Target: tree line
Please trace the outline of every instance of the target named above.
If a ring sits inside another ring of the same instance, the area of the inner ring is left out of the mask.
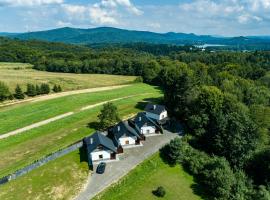
[[[51,89],[49,85],[45,83],[39,84],[41,85],[27,84],[27,87],[25,92],[24,92],[20,85],[16,85],[16,87],[14,93],[11,92],[8,86],[4,83],[0,81],[0,102],[3,101],[8,100],[19,99],[23,99],[26,97],[24,96],[33,97],[39,95],[49,94],[51,91]],[[54,85],[52,89],[53,92],[57,93],[62,91],[62,89],[60,85]]]

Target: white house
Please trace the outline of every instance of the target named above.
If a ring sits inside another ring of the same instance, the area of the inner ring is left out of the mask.
[[[158,121],[165,120],[167,117],[168,119],[168,114],[166,108],[165,110],[165,106],[162,105],[152,104],[149,103],[145,108],[145,110],[146,116],[150,118]]]
[[[115,146],[120,147],[140,145],[141,144],[142,136],[140,133],[140,131],[129,121],[122,121],[112,128],[110,132],[110,136],[114,142]]]
[[[154,120],[153,120],[145,115],[147,114],[142,112],[140,113],[136,114],[138,115],[134,118],[134,123],[136,127],[140,130],[141,134],[144,134],[142,135],[147,136],[155,134],[162,133],[163,131],[160,125]]]
[[[109,160],[116,159],[117,148],[116,147],[111,139],[107,137],[102,133],[101,132],[97,132],[95,133],[89,137],[83,139],[85,140],[83,140],[85,147],[86,145],[88,159],[89,165],[92,165],[94,161],[95,162]]]

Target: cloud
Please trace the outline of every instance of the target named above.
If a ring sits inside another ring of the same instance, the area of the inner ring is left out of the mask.
[[[130,0],[102,0],[98,2],[93,4],[85,5],[76,5],[66,4],[62,5],[62,7],[70,20],[79,20],[77,19],[85,20],[89,20],[92,24],[97,25],[116,25],[120,24],[121,15],[126,14],[138,15],[142,15],[144,13],[132,4]],[[127,13],[124,12],[126,11]]]
[[[43,5],[56,4],[60,4],[64,2],[64,0],[0,0],[0,6],[25,6],[23,7],[28,6],[38,6]]]

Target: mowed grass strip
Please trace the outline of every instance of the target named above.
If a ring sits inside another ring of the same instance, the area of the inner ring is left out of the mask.
[[[145,161],[133,170],[130,173],[117,183],[106,190],[98,196],[93,199],[96,200],[136,200],[140,199],[147,200],[156,200],[161,198],[155,197],[152,193],[157,187],[162,186],[166,189],[166,195],[161,199],[168,200],[199,200],[202,198],[193,193],[192,185],[194,184],[193,177],[186,173],[180,165],[174,166],[176,167],[171,167],[163,162],[159,156],[159,154],[155,154],[154,156],[149,159]]]
[[[75,111],[85,106],[117,98],[125,97],[126,96],[147,93],[156,92],[156,90],[151,86],[144,84],[136,84],[122,88],[106,91],[90,93],[74,95],[59,98],[40,102],[32,103],[28,103],[20,105],[15,105],[10,107],[4,108],[0,108],[0,134],[4,134],[11,131],[30,125],[34,123],[54,117],[71,111]]]
[[[98,87],[116,85],[127,84],[132,82],[137,78],[134,76],[106,75],[102,74],[82,74],[60,73],[56,73],[41,71],[36,70],[32,69],[32,65],[28,64],[20,63],[6,63],[0,62],[0,80],[6,83],[10,87],[13,92],[17,84],[21,85],[23,89],[26,89],[26,85],[29,83],[35,84],[48,83],[52,88],[54,84],[61,85],[64,91],[82,89]]]
[[[26,132],[0,141],[0,178],[35,161],[49,154],[65,147],[73,143],[94,132],[94,128],[91,124],[97,121],[97,116],[102,106],[99,106],[92,109],[83,111],[66,118],[60,120]],[[118,106],[120,115],[123,117],[128,115],[137,113],[137,112],[144,107],[138,107],[138,102],[151,98],[161,98],[161,92],[157,91],[154,93],[136,96],[114,102],[114,104]],[[87,126],[90,123],[90,128]]]
[[[45,165],[30,172],[30,173],[23,176],[4,185],[0,186],[0,199],[3,200],[53,200],[72,199],[76,194],[83,186],[88,176],[89,171],[87,162],[85,162],[81,159],[81,155],[79,150],[73,152],[55,160],[50,162]]]

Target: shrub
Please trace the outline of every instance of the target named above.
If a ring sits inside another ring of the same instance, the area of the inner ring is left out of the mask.
[[[164,197],[166,194],[165,188],[161,186],[160,185],[157,189],[152,192],[155,196],[160,197]]]
[[[25,97],[25,96],[20,86],[18,85],[17,84],[15,91],[14,97],[17,99],[24,99]]]
[[[0,81],[0,101],[3,101],[9,98],[10,94],[11,96],[9,89],[6,85],[6,84]]]

